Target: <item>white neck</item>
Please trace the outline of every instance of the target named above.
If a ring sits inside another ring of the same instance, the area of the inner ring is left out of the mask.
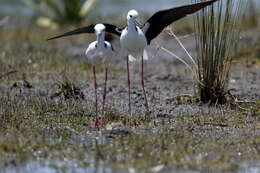
[[[105,38],[105,34],[103,31],[101,35],[97,35],[97,44],[100,45],[104,45]]]
[[[128,29],[131,30],[136,30],[136,24],[134,20],[132,19],[131,19],[127,21]]]

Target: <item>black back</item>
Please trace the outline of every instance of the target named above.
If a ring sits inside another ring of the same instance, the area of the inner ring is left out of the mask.
[[[209,0],[211,1],[204,2],[188,5],[183,6],[160,11],[156,13],[146,21],[146,23],[148,22],[149,23],[149,27],[145,34],[147,39],[148,44],[150,44],[151,40],[153,39],[162,32],[163,29],[175,21],[184,17],[190,14],[194,13],[207,6],[213,3],[218,0]]]

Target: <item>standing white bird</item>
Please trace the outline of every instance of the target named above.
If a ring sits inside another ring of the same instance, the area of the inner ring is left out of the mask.
[[[95,112],[96,114],[95,127],[99,129],[102,122],[102,117],[99,116],[98,111],[98,102],[97,89],[96,72],[95,67],[97,64],[101,64],[105,66],[105,78],[104,89],[102,107],[102,116],[104,116],[105,110],[106,89],[108,65],[111,59],[115,54],[114,50],[111,44],[107,41],[105,41],[105,26],[102,24],[96,24],[94,28],[96,36],[96,41],[90,43],[85,53],[86,57],[87,60],[92,63],[93,76],[93,80],[95,92]]]
[[[95,127],[99,129],[102,122],[102,117],[99,117],[98,112],[97,86],[96,75],[95,65],[100,64],[104,65],[105,67],[105,78],[104,89],[102,107],[102,116],[104,116],[105,110],[106,91],[107,79],[108,66],[110,62],[111,58],[115,56],[115,53],[113,48],[111,44],[107,41],[105,41],[105,26],[102,24],[96,24],[94,28],[96,36],[96,41],[90,43],[85,53],[87,60],[91,61],[93,73],[93,79],[95,91],[95,106],[96,116]]]
[[[126,59],[127,70],[128,84],[128,93],[129,111],[131,114],[131,96],[130,98],[131,89],[130,84],[131,86],[130,77],[129,64],[129,60],[131,61],[135,61],[137,57],[138,58],[141,57],[141,82],[145,103],[146,110],[149,111],[149,109],[145,88],[144,83],[144,79],[143,74],[144,70],[143,65],[144,67],[143,61],[148,59],[147,52],[146,54],[145,48],[147,45],[147,40],[145,35],[141,28],[137,26],[136,21],[138,17],[138,12],[135,10],[130,10],[127,15],[127,27],[125,27],[122,31],[120,38],[120,43],[123,49],[124,55]]]
[[[128,91],[129,109],[130,114],[131,112],[130,87],[129,61],[134,60],[134,57],[141,57],[142,62],[141,81],[142,86],[145,99],[145,106],[148,111],[148,103],[145,90],[143,76],[143,60],[148,58],[145,48],[151,41],[163,31],[163,29],[172,23],[190,14],[194,13],[207,6],[212,4],[219,0],[211,0],[207,1],[178,7],[165,10],[159,11],[154,14],[142,25],[138,27],[136,19],[138,18],[138,14],[136,10],[130,10],[127,15],[127,26],[120,28],[115,25],[111,24],[104,24],[106,27],[106,31],[120,36],[120,42],[123,49],[124,49],[127,63],[128,83]],[[49,39],[55,39],[66,36],[84,33],[94,33],[94,25],[90,25],[90,26],[79,28],[51,38]]]

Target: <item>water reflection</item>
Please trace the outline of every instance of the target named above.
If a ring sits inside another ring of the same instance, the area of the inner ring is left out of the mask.
[[[16,167],[8,167],[4,169],[0,170],[0,173],[49,173],[61,173],[59,172],[68,173],[123,173],[128,171],[126,171],[113,169],[105,166],[104,163],[99,160],[95,160],[93,164],[86,168],[82,168],[78,167],[76,163],[60,162],[53,162],[55,161],[47,162],[40,162],[42,163],[36,162],[30,162],[24,165],[23,165]]]
[[[156,165],[154,167],[148,168],[150,170],[144,170],[146,169],[141,170],[133,168],[125,168],[117,169],[119,168],[114,168],[106,164],[106,161],[99,148],[101,144],[102,145],[111,143],[113,139],[105,135],[100,135],[98,131],[94,131],[86,135],[79,143],[89,143],[93,144],[93,148],[95,151],[93,157],[86,153],[83,160],[76,160],[78,159],[68,161],[42,160],[30,160],[24,163],[16,165],[10,165],[6,167],[2,168],[0,166],[0,173],[36,173],[34,172],[41,173],[61,173],[59,172],[66,173],[123,173],[136,172],[140,173],[145,172],[154,172]],[[241,168],[237,171],[233,173],[260,173],[260,162],[255,163],[241,163]],[[170,172],[183,173],[201,173],[197,170],[187,170],[178,169],[174,167],[162,165],[162,169],[155,172],[172,173]],[[200,172],[205,172],[204,170]]]
[[[34,172],[41,173],[61,173],[59,172],[68,173],[123,173],[128,171],[126,170],[118,169],[114,169],[110,167],[106,166],[104,159],[100,153],[99,146],[103,144],[108,144],[111,140],[111,138],[108,138],[104,136],[100,136],[99,132],[94,131],[92,135],[87,135],[85,139],[81,141],[87,143],[88,142],[93,144],[94,146],[95,153],[96,153],[94,157],[90,157],[87,152],[81,164],[79,161],[47,161],[43,160],[33,161],[28,161],[24,164],[12,165],[1,169],[1,166],[0,169],[0,173],[36,173]],[[84,163],[85,167],[84,166],[82,163]]]
[[[249,164],[247,163],[243,164],[242,168],[240,169],[239,169],[238,173],[259,173],[260,171],[260,162],[258,163],[256,163],[252,164],[254,163]]]
[[[68,162],[48,161],[50,162],[45,161],[39,162],[33,161],[26,163],[28,164],[17,166],[19,167],[8,167],[1,170],[0,169],[0,173],[36,173],[34,172],[41,173],[61,173],[59,172],[66,173],[123,173],[136,172],[140,173],[142,172],[146,172],[149,170],[144,170],[142,171],[131,168],[127,169],[117,169],[106,166],[102,160],[98,159],[94,159],[90,165],[88,167],[84,168],[78,167],[77,163],[72,162]],[[259,173],[260,171],[260,163],[252,164],[247,164],[249,163],[245,164],[241,164],[244,165],[235,173]],[[167,168],[167,167],[162,170],[159,172],[168,173],[174,172],[179,173],[200,173],[200,171],[190,170],[182,170],[174,168]]]

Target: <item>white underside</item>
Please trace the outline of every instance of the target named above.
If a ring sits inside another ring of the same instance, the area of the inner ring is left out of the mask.
[[[105,48],[104,43],[97,46],[97,41],[93,41],[88,47],[85,53],[86,57],[86,58],[90,63],[94,65],[99,64],[107,65],[110,63],[111,57],[112,59],[115,55],[115,52],[114,52],[110,43],[106,41],[104,42],[109,46],[106,46]]]
[[[137,32],[135,28],[130,29],[132,28],[125,29],[123,30],[120,39],[120,43],[123,49],[124,49],[124,53],[128,56],[129,60],[130,61],[134,61],[141,58],[143,55],[144,60],[148,60],[148,56],[146,50],[145,52],[145,48],[147,45],[147,41],[145,36],[142,31],[138,26],[137,28]]]

